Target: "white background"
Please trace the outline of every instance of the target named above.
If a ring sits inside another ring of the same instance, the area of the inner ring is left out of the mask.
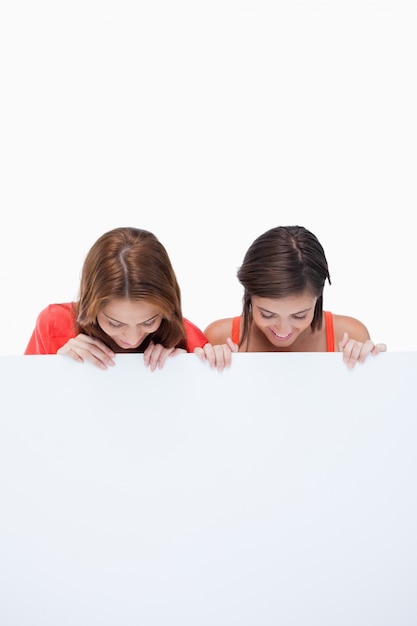
[[[133,225],[153,231],[168,249],[182,289],[184,315],[203,329],[212,319],[240,314],[242,292],[235,273],[249,244],[263,231],[277,225],[302,224],[313,231],[325,247],[333,284],[325,288],[325,309],[357,317],[367,325],[374,341],[386,341],[389,350],[417,350],[414,227],[416,200],[417,130],[416,115],[417,3],[401,0],[297,1],[227,0],[206,2],[144,1],[15,2],[3,3],[0,13],[1,96],[0,101],[0,272],[2,299],[0,309],[0,355],[23,354],[38,312],[49,303],[76,299],[81,267],[87,250],[102,233],[117,226]]]

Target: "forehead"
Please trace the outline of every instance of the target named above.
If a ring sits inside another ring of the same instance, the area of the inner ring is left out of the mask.
[[[107,317],[122,323],[131,324],[137,324],[146,321],[160,313],[159,309],[152,303],[145,301],[147,300],[133,301],[126,299],[114,299],[102,307],[100,311],[103,314]]]
[[[266,298],[255,296],[251,297],[252,305],[255,308],[266,310],[273,313],[280,314],[291,314],[310,309],[314,309],[317,299],[317,297],[309,293],[306,293],[301,295],[292,295],[280,298]]]

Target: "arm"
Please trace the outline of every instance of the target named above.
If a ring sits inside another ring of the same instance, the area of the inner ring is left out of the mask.
[[[216,345],[225,344],[228,338],[232,338],[232,334],[233,318],[224,318],[211,322],[204,331],[204,333],[208,340],[211,344]]]

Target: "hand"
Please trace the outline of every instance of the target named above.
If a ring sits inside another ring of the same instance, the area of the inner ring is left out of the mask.
[[[186,353],[186,350],[179,348],[166,348],[160,344],[154,344],[152,341],[148,346],[144,352],[144,360],[145,366],[150,367],[151,371],[154,371],[157,367],[160,369],[165,365],[166,359],[170,356],[174,356],[181,353]]]
[[[63,355],[67,355],[79,362],[89,361],[90,362],[101,369],[105,369],[116,364],[113,358],[115,356],[114,352],[107,347],[103,342],[98,339],[90,337],[84,334],[80,334],[74,338],[71,338],[68,342],[57,351],[57,354]]]
[[[374,356],[381,352],[385,352],[387,348],[385,344],[381,343],[375,345],[370,339],[369,339],[364,342],[360,342],[353,339],[349,339],[349,335],[345,332],[342,339],[339,343],[339,349],[343,354],[343,360],[349,369],[353,368],[357,361],[363,363],[368,355],[370,354]]]
[[[207,362],[212,369],[216,367],[218,371],[223,371],[224,368],[231,366],[231,356],[232,352],[238,352],[238,346],[229,338],[227,338],[227,344],[222,344],[214,345],[210,343],[205,344],[204,347],[198,347],[194,349],[194,353],[204,362]]]

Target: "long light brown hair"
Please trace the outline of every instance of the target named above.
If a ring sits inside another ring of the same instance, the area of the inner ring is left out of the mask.
[[[101,309],[114,299],[127,299],[131,301],[145,301],[154,305],[163,317],[160,326],[155,332],[149,334],[138,348],[133,352],[143,352],[151,341],[161,344],[165,347],[177,347],[186,348],[186,335],[181,306],[181,292],[170,260],[166,250],[154,234],[146,230],[129,227],[120,227],[107,232],[96,241],[88,253],[83,264],[77,308],[77,331],[100,339],[115,352],[130,352],[119,347],[98,325],[97,316]]]

